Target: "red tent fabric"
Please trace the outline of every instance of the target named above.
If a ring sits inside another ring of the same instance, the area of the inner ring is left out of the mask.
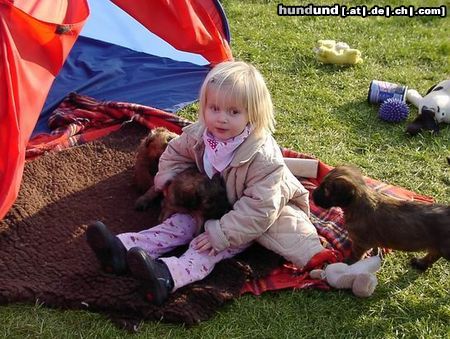
[[[60,70],[89,15],[89,8],[87,0],[0,0],[0,192],[0,219],[2,219],[16,199],[22,176],[25,158],[25,149],[43,106],[52,82]],[[215,0],[137,0],[133,1],[110,0],[127,12],[151,31],[173,45],[177,49],[201,55],[212,64],[233,58],[227,39],[227,27]]]
[[[212,64],[232,59],[232,54],[224,32],[222,19],[213,6],[216,6],[212,0],[137,0],[133,1],[125,0],[113,0],[111,1],[127,12],[152,32],[168,42],[177,49],[199,54],[201,55]]]
[[[0,0],[0,179],[0,219],[4,216],[16,199],[22,176],[25,157],[25,148],[35,125],[51,84],[65,60],[89,14],[87,3],[83,0],[53,0],[49,1],[29,0]]]

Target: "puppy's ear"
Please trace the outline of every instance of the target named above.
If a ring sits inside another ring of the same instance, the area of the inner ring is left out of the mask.
[[[421,132],[424,127],[425,129],[425,115],[419,114],[407,127],[406,132],[412,136],[414,136]]]
[[[170,186],[172,185],[172,179],[170,180],[168,180],[165,184],[162,190],[162,193],[164,197],[168,195],[170,190],[171,190]]]
[[[434,91],[437,85],[432,85],[434,86],[430,87],[426,93],[427,96],[430,92]],[[442,89],[441,85],[440,87],[439,85],[440,89]]]
[[[355,185],[351,182],[344,178],[338,178],[333,181],[332,187],[333,197],[336,204],[335,205],[342,207],[346,207],[353,201],[356,194],[356,190]]]
[[[429,130],[433,131],[435,133],[439,133],[439,127],[435,119],[435,114],[434,110],[427,108],[429,107],[423,106],[421,112],[414,120],[414,121],[407,126],[407,133],[413,136],[419,133],[422,129]]]
[[[167,140],[166,139],[167,143],[171,141],[172,140],[178,136],[168,135]]]
[[[152,141],[153,141],[155,137],[155,133],[152,131],[150,131],[146,138],[143,140],[143,144],[145,145],[146,149]]]
[[[211,181],[212,187],[217,188],[215,189],[219,189],[222,187],[224,190],[225,192],[225,185],[224,181],[219,173],[217,173],[213,175],[214,176],[210,179]]]
[[[228,201],[225,185],[222,178],[221,178],[220,174],[215,174],[211,180],[207,179],[205,182],[205,192],[203,193],[202,210],[205,219],[218,219],[230,209],[230,205]]]
[[[431,130],[436,133],[439,132],[439,127],[435,119],[435,115],[436,113],[434,108],[426,107],[428,106],[423,106],[422,108],[421,115],[423,118],[423,128],[427,130]]]

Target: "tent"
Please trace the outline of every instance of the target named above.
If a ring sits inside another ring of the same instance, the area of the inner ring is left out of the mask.
[[[16,199],[22,177],[25,160],[25,149],[30,139],[49,132],[47,121],[52,111],[70,92],[76,92],[100,99],[130,102],[154,107],[173,113],[197,99],[199,88],[210,66],[232,58],[228,25],[223,9],[217,0],[4,0],[0,0],[0,220],[4,217]]]

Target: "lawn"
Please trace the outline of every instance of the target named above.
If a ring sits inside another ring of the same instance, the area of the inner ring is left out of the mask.
[[[417,114],[417,109],[411,106],[408,121],[398,123],[383,122],[377,116],[378,106],[367,103],[367,94],[371,80],[381,80],[406,85],[424,95],[433,84],[450,77],[450,18],[417,16],[413,17],[355,16],[343,18],[336,16],[277,16],[277,1],[247,1],[227,0],[222,2],[230,24],[234,57],[253,63],[266,78],[276,109],[277,128],[275,136],[280,145],[314,156],[331,165],[350,163],[359,166],[365,175],[433,197],[439,202],[450,204],[450,166],[445,158],[450,155],[450,126],[443,126],[438,136],[426,132],[411,138],[405,132],[406,126]],[[265,294],[259,297],[246,295],[229,304],[210,320],[190,329],[179,325],[151,322],[144,323],[135,338],[394,338],[450,338],[450,263],[440,259],[427,273],[421,274],[409,267],[408,262],[412,254],[396,252],[387,256],[378,275],[379,284],[372,298],[359,299],[344,291],[325,292],[314,290],[288,291]],[[11,338],[73,338],[119,338],[129,335],[116,328],[102,315],[80,311],[60,311],[37,305],[14,305],[0,308],[0,336]],[[318,39],[332,39],[345,42],[361,51],[364,62],[355,66],[323,65],[316,60],[313,49]],[[405,3],[399,1],[345,1],[345,6],[398,7]],[[194,104],[180,114],[194,121],[197,108]],[[449,2],[428,0],[427,7],[439,7]],[[310,2],[286,1],[284,5],[308,4]],[[419,7],[423,1],[409,1],[407,5]],[[314,1],[315,5],[333,4],[336,2]]]

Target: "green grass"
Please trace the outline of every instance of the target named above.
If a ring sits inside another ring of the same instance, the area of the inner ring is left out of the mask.
[[[254,63],[265,76],[275,104],[278,122],[275,137],[282,146],[313,155],[331,165],[350,163],[360,166],[366,175],[430,196],[443,203],[450,203],[450,167],[445,160],[450,154],[450,127],[443,128],[439,135],[424,134],[411,138],[405,134],[406,122],[395,124],[380,121],[377,117],[378,106],[366,103],[370,81],[375,79],[404,84],[424,94],[430,86],[450,76],[450,18],[424,17],[367,17],[278,17],[276,11],[277,1],[244,1],[228,0],[223,2],[231,27],[233,53],[236,58]],[[154,322],[144,323],[135,338],[417,338],[450,338],[450,263],[441,259],[427,273],[419,274],[408,267],[409,254],[396,252],[387,257],[378,275],[379,284],[372,299],[359,299],[343,291],[324,292],[309,290],[268,293],[258,297],[246,295],[225,306],[215,317],[193,328]],[[0,336],[11,338],[71,338],[113,338],[126,337],[127,333],[117,329],[103,316],[89,312],[55,310],[37,305],[13,305],[0,307]],[[352,68],[320,64],[315,60],[312,49],[318,39],[332,39],[345,42],[362,52],[364,63]],[[400,6],[403,2],[369,1],[368,6]],[[183,116],[195,119],[196,105],[182,111]],[[446,2],[429,0],[426,6],[439,6]],[[367,3],[362,1],[345,1],[347,6]],[[417,115],[417,109],[411,108],[409,122]],[[409,1],[407,5],[421,6],[422,1]],[[301,2],[285,1],[284,5]],[[314,1],[318,6],[326,1]]]

